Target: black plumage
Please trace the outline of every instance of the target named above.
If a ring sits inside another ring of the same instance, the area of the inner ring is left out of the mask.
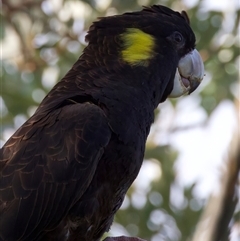
[[[146,140],[152,123],[154,119],[154,109],[167,98],[173,87],[173,80],[180,58],[195,48],[195,37],[190,27],[185,13],[181,14],[162,6],[156,5],[138,12],[103,18],[92,24],[86,37],[88,45],[72,68],[66,75],[50,92],[44,99],[33,116],[23,124],[1,149],[0,198],[0,240],[66,240],[97,241],[111,226],[115,212],[119,209],[127,191],[139,172],[143,159]],[[130,64],[123,60],[120,53],[123,47],[123,34],[130,28],[139,29],[155,39],[155,43],[152,56],[145,64]],[[183,38],[183,42],[175,37],[176,30]]]

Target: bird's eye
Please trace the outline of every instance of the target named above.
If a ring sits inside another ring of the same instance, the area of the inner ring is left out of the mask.
[[[185,40],[181,33],[177,31],[174,32],[169,36],[166,38],[171,42],[178,48],[182,48],[185,42]]]
[[[183,37],[179,32],[175,32],[174,35],[174,39],[177,43],[181,43],[183,41]]]

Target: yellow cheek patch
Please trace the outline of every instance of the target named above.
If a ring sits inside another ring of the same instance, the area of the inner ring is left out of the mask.
[[[148,66],[149,60],[154,56],[154,52],[155,40],[153,36],[144,32],[139,29],[135,28],[128,28],[126,32],[121,35],[121,38],[123,42],[123,49],[121,52],[123,60],[128,63],[132,65],[139,65]]]

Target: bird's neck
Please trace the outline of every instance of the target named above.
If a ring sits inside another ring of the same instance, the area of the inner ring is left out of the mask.
[[[70,99],[78,103],[91,102],[103,109],[109,120],[109,124],[114,132],[123,140],[132,140],[136,139],[136,135],[141,135],[141,138],[146,139],[149,133],[150,127],[154,119],[154,110],[161,101],[163,93],[165,89],[161,89],[159,82],[152,74],[157,72],[155,71],[150,71],[143,68],[134,69],[129,67],[117,71],[118,73],[112,73],[113,71],[108,71],[107,69],[96,67],[97,68],[85,69],[78,61],[67,74],[53,89],[43,101],[39,108],[45,111],[60,107],[70,103],[64,101]],[[68,84],[68,88],[64,87]],[[131,130],[128,129],[130,126]]]

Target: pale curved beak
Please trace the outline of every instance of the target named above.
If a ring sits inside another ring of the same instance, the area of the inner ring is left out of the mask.
[[[176,72],[174,80],[174,84],[173,89],[169,96],[167,97],[174,98],[175,98],[183,95],[187,93],[190,94],[199,86],[204,76],[204,67],[202,59],[199,53],[195,48],[194,50],[180,59]]]

